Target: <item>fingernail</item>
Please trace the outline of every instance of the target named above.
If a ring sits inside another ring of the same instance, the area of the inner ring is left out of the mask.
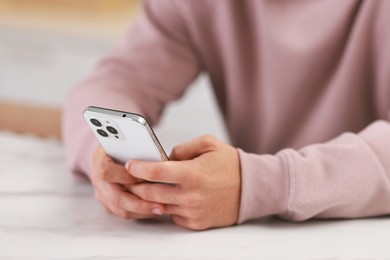
[[[162,215],[162,212],[160,208],[153,208],[152,211],[153,214],[158,215]]]
[[[127,161],[125,165],[125,167],[128,171],[129,169],[129,168],[131,161]]]

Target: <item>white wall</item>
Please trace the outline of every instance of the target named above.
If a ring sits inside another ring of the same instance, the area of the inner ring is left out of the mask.
[[[89,38],[84,38],[68,35],[48,33],[26,30],[0,27],[0,98],[9,100],[20,101],[35,104],[62,105],[69,88],[82,78],[91,68],[96,61],[105,53],[109,50],[112,44],[110,41],[96,40]]]

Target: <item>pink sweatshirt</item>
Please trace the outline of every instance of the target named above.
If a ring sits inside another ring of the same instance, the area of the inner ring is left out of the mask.
[[[93,105],[141,113],[156,124],[166,103],[179,98],[201,71],[209,74],[221,110],[225,118],[232,142],[238,148],[241,162],[242,188],[239,223],[250,219],[272,215],[296,221],[312,218],[351,218],[384,215],[390,213],[390,76],[390,1],[320,0],[316,1],[248,0],[233,1],[227,0],[155,0],[145,2],[143,14],[115,50],[101,61],[89,77],[72,91],[64,110],[64,139],[69,166],[74,171],[90,173],[92,152],[98,144],[80,114],[86,106]]]

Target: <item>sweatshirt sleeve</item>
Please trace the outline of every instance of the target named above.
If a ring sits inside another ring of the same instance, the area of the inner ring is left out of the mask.
[[[195,79],[200,70],[200,63],[188,39],[185,28],[185,24],[180,14],[178,3],[171,0],[160,1],[156,0],[145,1],[141,15],[117,47],[99,63],[88,77],[71,91],[64,107],[63,114],[63,138],[67,160],[67,164],[71,171],[87,174],[91,173],[92,165],[91,160],[92,154],[98,144],[83,118],[82,113],[87,106],[100,106],[115,109],[140,113],[148,118],[154,125],[158,120],[166,103],[179,98],[184,92],[189,83]]]
[[[326,143],[310,145],[298,151],[286,148],[275,155],[261,155],[249,154],[239,150],[241,162],[242,187],[240,213],[238,222],[241,223],[250,219],[272,215],[295,221],[301,221],[311,218],[352,218],[385,215],[390,213],[390,123],[386,121],[375,121],[359,133],[346,133]]]

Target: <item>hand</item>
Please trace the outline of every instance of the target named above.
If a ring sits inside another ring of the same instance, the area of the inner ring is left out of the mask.
[[[174,185],[155,183],[139,183],[131,185],[130,192],[147,201],[165,204],[165,214],[170,214],[173,221],[180,226],[195,230],[202,230],[214,227],[221,227],[235,224],[238,218],[240,195],[240,169],[238,153],[236,149],[210,136],[204,136],[174,148],[170,158],[177,161],[158,162],[129,161],[127,171],[136,178],[144,179],[153,182],[169,183]]]
[[[127,191],[133,185],[138,181],[128,173],[124,167],[115,163],[110,157],[106,155],[102,147],[98,147],[95,151],[93,157],[93,172],[91,178],[92,183],[95,189],[95,196],[103,205],[108,211],[117,216],[128,219],[139,219],[152,218],[156,215],[161,215],[164,209],[164,206],[160,204],[145,201],[132,194]]]

